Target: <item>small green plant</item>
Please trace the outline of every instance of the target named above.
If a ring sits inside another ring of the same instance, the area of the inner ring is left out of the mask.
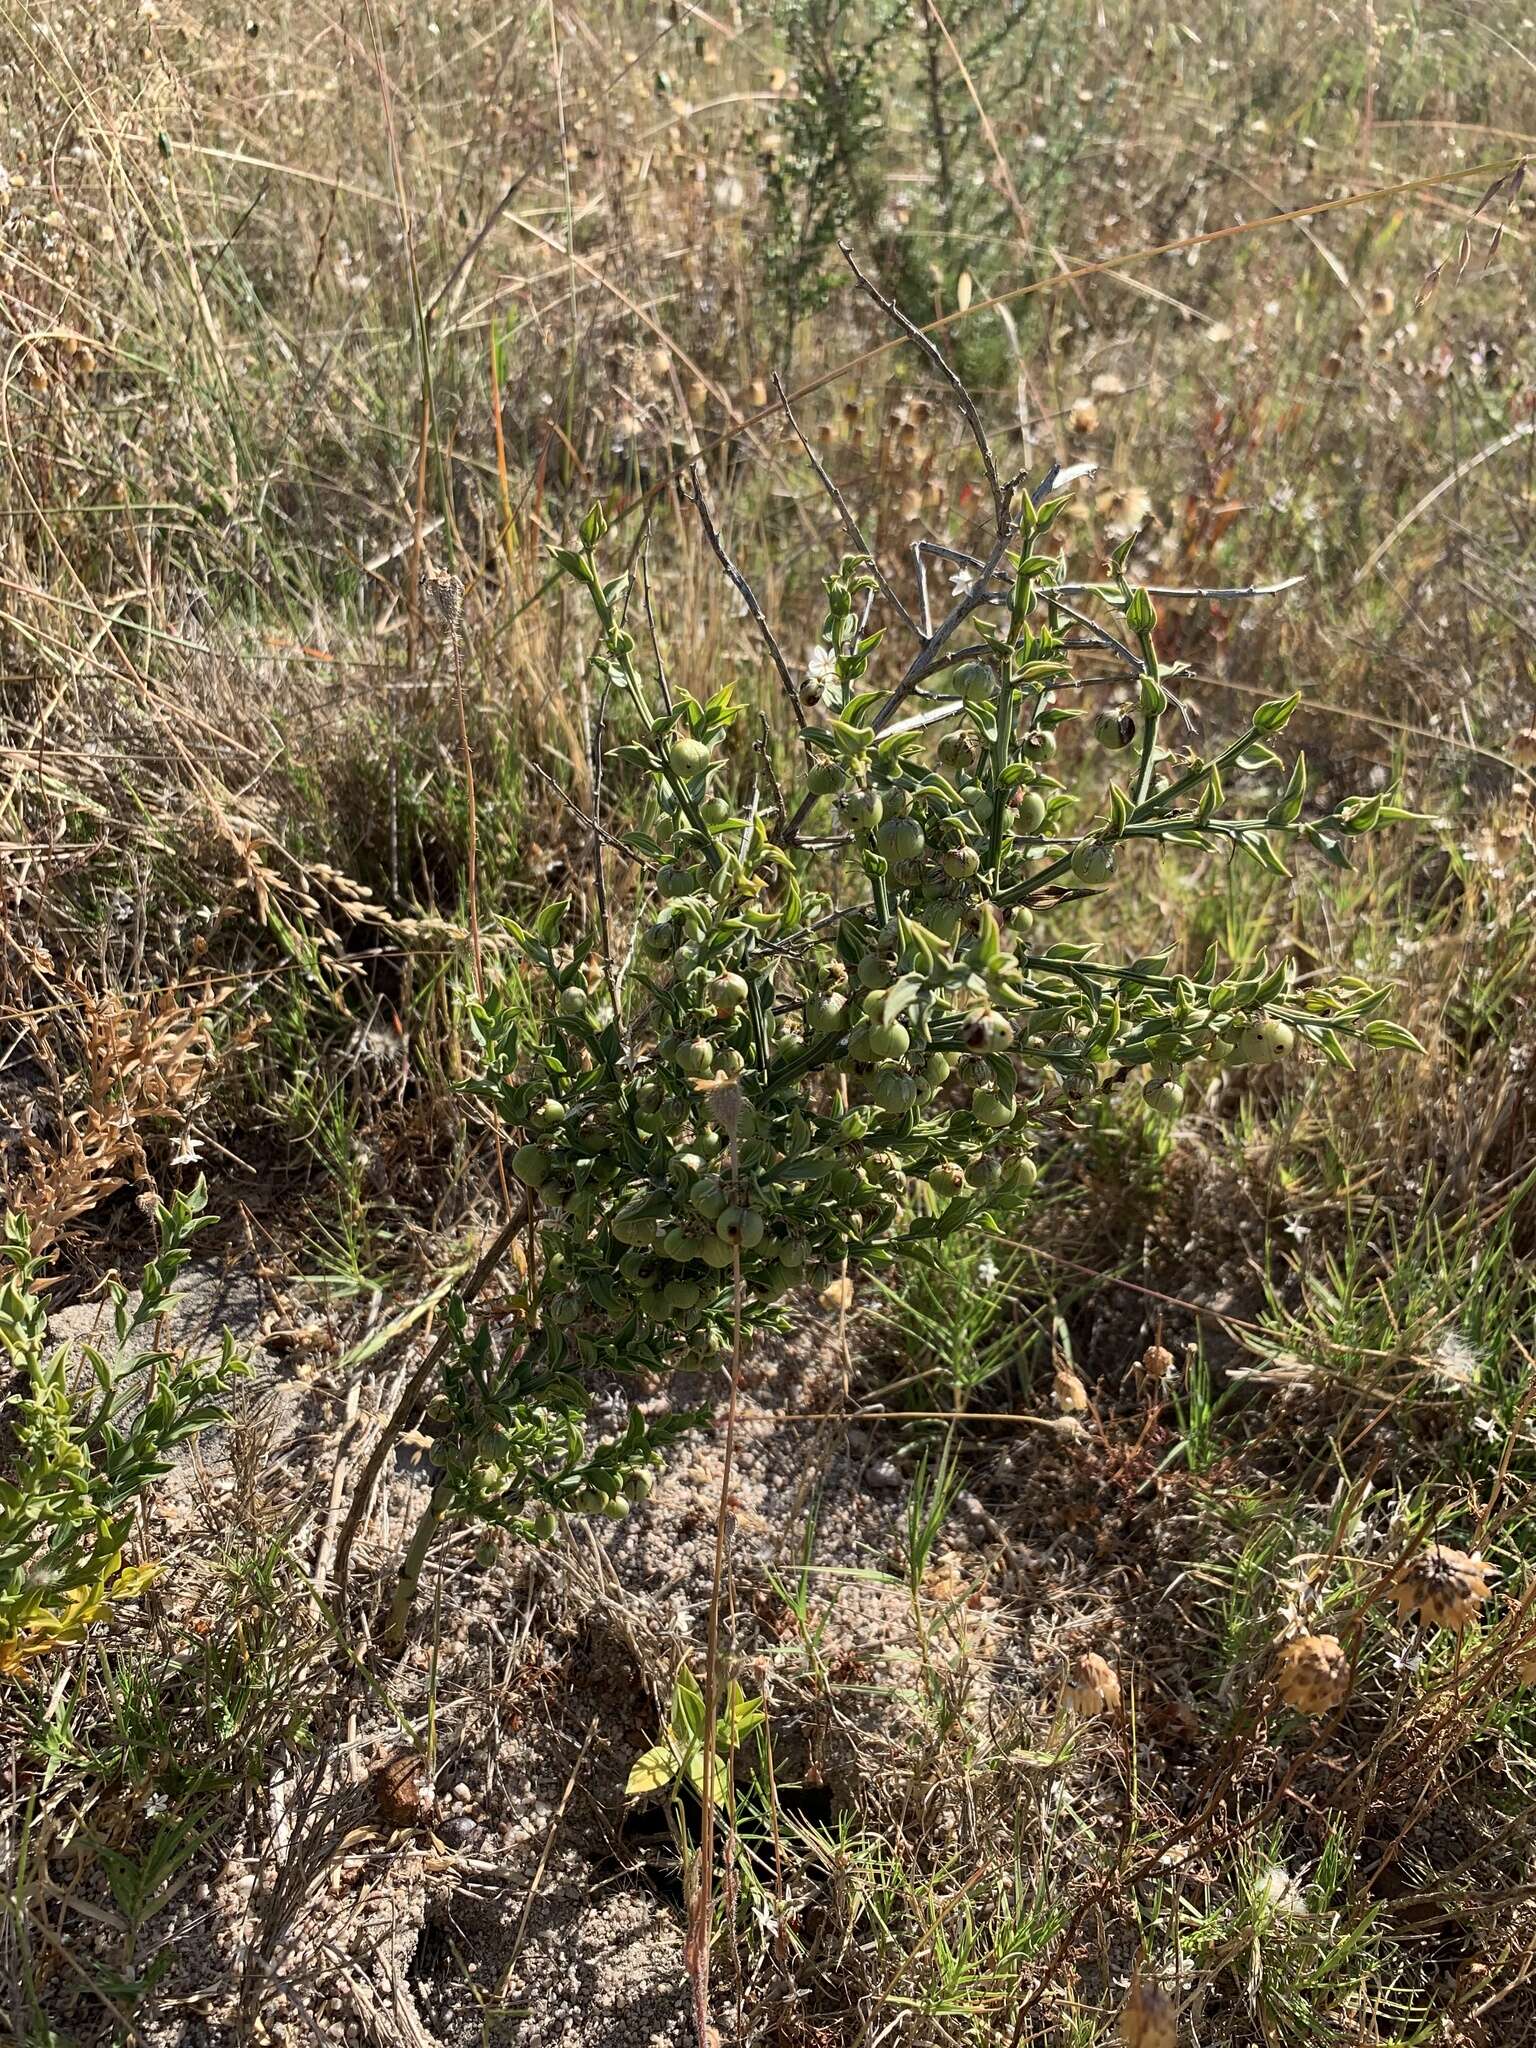
[[[637,1798],[659,1793],[674,1795],[685,1782],[702,1798],[705,1790],[707,1710],[704,1695],[687,1664],[680,1666],[673,1688],[668,1714],[659,1741],[640,1755],[631,1768],[626,1783],[626,1797]],[[715,1790],[725,1783],[729,1758],[748,1736],[763,1725],[767,1715],[761,1700],[748,1697],[734,1679],[726,1686],[714,1730],[715,1765],[710,1775]]]
[[[209,1221],[202,1180],[158,1209],[159,1251],[143,1270],[139,1299],[132,1307],[126,1288],[113,1283],[115,1351],[87,1344],[49,1348],[46,1311],[37,1284],[44,1261],[32,1254],[28,1222],[18,1214],[6,1217],[0,1255],[10,1271],[0,1291],[0,1341],[15,1373],[13,1388],[0,1406],[0,1429],[7,1441],[7,1476],[0,1478],[0,1676],[15,1677],[36,1656],[79,1641],[91,1625],[140,1592],[155,1573],[152,1563],[125,1564],[124,1553],[143,1491],[170,1468],[175,1447],[224,1417],[223,1396],[242,1368],[227,1332],[217,1356],[185,1356],[154,1327],[172,1302],[172,1290],[196,1232]]]
[[[1176,1114],[1191,1065],[1276,1065],[1304,1051],[1347,1066],[1346,1042],[1413,1044],[1380,1014],[1387,995],[1350,976],[1299,983],[1291,961],[1228,972],[1215,952],[1185,968],[1172,945],[1131,961],[1109,960],[1066,935],[1072,905],[1111,887],[1137,851],[1217,848],[1283,878],[1279,844],[1298,839],[1339,864],[1355,836],[1408,813],[1382,794],[1307,815],[1305,766],[1273,750],[1299,697],[1265,702],[1227,745],[1199,753],[1176,722],[1179,669],[1158,656],[1154,597],[1128,580],[1125,546],[1097,582],[1071,582],[1054,537],[1066,497],[999,477],[969,398],[955,385],[993,492],[996,538],[946,618],[930,627],[925,587],[914,618],[870,556],[851,553],[828,579],[821,641],[804,673],[792,671],[702,504],[706,532],[766,642],[794,720],[792,768],[734,785],[725,744],[741,714],[728,686],[702,704],[643,678],[627,616],[631,581],[600,566],[601,509],[553,559],[586,596],[596,622],[595,683],[638,733],[608,758],[643,779],[650,805],[621,843],[647,884],[628,953],[617,947],[600,874],[590,925],[558,901],[511,935],[547,1000],[546,1022],[530,1030],[524,997],[479,1008],[480,1095],[513,1137],[512,1168],[535,1214],[520,1333],[502,1357],[461,1329],[454,1375],[433,1407],[442,1476],[406,1567],[407,1606],[433,1526],[452,1507],[546,1536],[556,1508],[622,1513],[680,1419],[632,1421],[622,1437],[588,1452],[580,1432],[587,1374],[706,1366],[785,1318],[786,1297],[857,1267],[923,1260],[956,1231],[1005,1218],[1030,1201],[1042,1148],[1107,1090],[1139,1086],[1154,1112]],[[1063,731],[1081,723],[1111,770],[1101,809],[1089,818],[1055,769]],[[918,641],[904,668],[882,682],[886,630],[869,622],[881,599]],[[1107,659],[1125,678],[1108,708],[1092,703]]]

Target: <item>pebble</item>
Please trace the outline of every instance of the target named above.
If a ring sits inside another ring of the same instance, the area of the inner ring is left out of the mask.
[[[886,1492],[898,1490],[904,1481],[899,1466],[889,1459],[879,1459],[870,1464],[865,1473],[866,1482],[871,1490]]]

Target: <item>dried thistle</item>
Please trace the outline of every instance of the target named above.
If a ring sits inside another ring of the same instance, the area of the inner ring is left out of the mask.
[[[1287,1640],[1277,1653],[1274,1671],[1275,1686],[1286,1705],[1305,1716],[1318,1717],[1343,1703],[1349,1691],[1349,1660],[1340,1642],[1334,1635],[1307,1635]]]
[[[1497,1569],[1476,1555],[1449,1546],[1432,1545],[1399,1572],[1392,1591],[1400,1620],[1409,1618],[1416,1610],[1423,1625],[1442,1627],[1459,1632],[1477,1617],[1491,1592]]]

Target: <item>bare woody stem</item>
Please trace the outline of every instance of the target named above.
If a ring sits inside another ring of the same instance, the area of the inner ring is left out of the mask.
[[[403,1390],[378,1437],[358,1482],[338,1538],[335,1567],[338,1607],[344,1609],[352,1551],[381,1470],[452,1344],[452,1330],[445,1327]],[[516,1235],[532,1212],[526,1195],[509,1216],[459,1294],[460,1301],[468,1307],[498,1271]]]

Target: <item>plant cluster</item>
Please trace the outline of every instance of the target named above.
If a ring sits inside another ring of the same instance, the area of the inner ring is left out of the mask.
[[[7,1475],[0,1478],[0,1675],[14,1675],[39,1654],[80,1640],[89,1625],[141,1591],[154,1575],[153,1564],[123,1562],[143,1491],[170,1468],[175,1447],[224,1418],[224,1396],[244,1368],[227,1333],[216,1355],[188,1356],[165,1341],[162,1321],[195,1233],[209,1221],[202,1180],[158,1209],[159,1251],[144,1269],[136,1303],[119,1282],[112,1287],[115,1348],[48,1344],[47,1314],[37,1282],[44,1261],[32,1252],[28,1222],[17,1213],[6,1216],[0,1254],[9,1270],[0,1292],[0,1341],[15,1376],[0,1409]]]
[[[856,1267],[923,1258],[948,1233],[1005,1218],[1029,1200],[1047,1134],[1080,1119],[1105,1091],[1138,1087],[1153,1113],[1177,1114],[1191,1066],[1281,1062],[1300,1049],[1348,1065],[1346,1042],[1413,1043],[1381,1014],[1387,995],[1349,976],[1301,983],[1289,961],[1228,973],[1214,954],[1188,972],[1165,950],[1120,963],[1059,934],[1067,906],[1112,887],[1138,845],[1223,850],[1283,877],[1280,843],[1297,838],[1342,865],[1352,839],[1407,812],[1381,794],[1308,815],[1305,766],[1274,751],[1298,696],[1267,702],[1226,746],[1199,753],[1176,721],[1179,669],[1159,659],[1153,597],[1127,580],[1124,548],[1099,584],[1070,583],[1053,539],[1065,496],[999,485],[999,546],[897,681],[874,684],[885,636],[870,614],[888,585],[871,559],[851,553],[828,579],[821,638],[804,672],[792,671],[751,601],[793,705],[797,758],[782,780],[764,748],[753,779],[734,777],[730,742],[741,717],[728,686],[703,703],[644,680],[627,614],[631,580],[599,565],[600,509],[553,559],[585,593],[598,625],[593,677],[639,732],[609,754],[649,791],[641,822],[618,842],[648,882],[629,948],[617,948],[599,874],[597,917],[581,930],[563,901],[511,933],[548,997],[533,1033],[516,998],[492,996],[479,1010],[483,1097],[517,1140],[511,1164],[537,1213],[516,1341],[494,1369],[484,1335],[459,1343],[459,1380],[435,1405],[456,1504],[539,1537],[556,1507],[617,1512],[647,1484],[663,1426],[634,1416],[622,1439],[589,1450],[581,1433],[583,1374],[703,1366],[784,1317],[786,1296]],[[1063,733],[1084,722],[1112,772],[1102,809],[1090,819],[1056,768]],[[1110,648],[1127,682],[1106,708],[1081,708],[1083,652],[1101,664]]]

